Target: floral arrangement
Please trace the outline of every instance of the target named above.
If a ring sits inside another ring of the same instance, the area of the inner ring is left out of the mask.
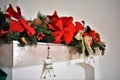
[[[12,43],[13,40],[16,40],[20,42],[20,46],[31,45],[37,45],[37,42],[46,42],[60,44],[64,44],[67,46],[71,46],[80,54],[85,53],[85,57],[86,56],[94,55],[96,52],[96,48],[97,48],[101,51],[101,55],[104,55],[105,48],[105,44],[101,40],[99,33],[98,33],[94,30],[89,27],[91,26],[86,26],[85,28],[85,21],[80,21],[82,22],[76,21],[74,24],[73,19],[73,18],[71,15],[70,17],[64,16],[59,17],[56,11],[52,14],[54,15],[44,15],[39,12],[38,13],[36,17],[32,20],[26,20],[22,17],[21,12],[21,10],[19,6],[16,7],[17,11],[14,10],[12,6],[13,5],[9,5],[9,7],[7,8],[5,13],[4,14],[1,10],[0,13],[0,44]]]

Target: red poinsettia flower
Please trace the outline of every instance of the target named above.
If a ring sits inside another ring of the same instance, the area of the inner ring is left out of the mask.
[[[85,23],[86,22],[82,21],[81,20],[82,24],[79,22],[75,22],[76,26],[75,27],[75,33],[78,33],[80,29],[81,30],[84,31],[84,27]]]
[[[34,28],[32,28],[29,24],[28,26],[28,22],[23,18],[22,19],[21,12],[21,11],[19,7],[17,5],[16,9],[17,7],[17,12],[13,9],[12,5],[9,5],[8,9],[5,11],[9,14],[6,14],[7,17],[12,17],[16,19],[17,20],[10,20],[10,27],[9,31],[13,31],[22,32],[25,30],[27,32],[28,36],[31,36],[35,34],[35,32]]]
[[[101,41],[101,40],[102,39],[98,38],[96,39],[99,44]]]
[[[89,32],[85,32],[84,35],[85,36],[91,36],[92,38],[91,43],[90,41],[90,45],[92,45],[94,40],[96,40],[99,44],[101,42],[100,35],[99,34],[94,31],[96,30],[91,30],[91,28]]]
[[[61,17],[63,24],[63,28],[64,34],[63,35],[63,39],[66,44],[69,44],[73,39],[73,38],[75,31],[75,27],[73,23],[73,17]]]
[[[53,34],[55,37],[55,41],[53,42],[58,43],[66,42],[64,43],[68,44],[72,41],[75,31],[75,27],[73,23],[73,18],[71,17],[61,17],[59,18],[56,11],[55,11],[53,15],[54,16],[48,16],[51,20],[51,22],[48,26],[49,28],[53,30]]]
[[[100,36],[97,32],[96,34],[96,40],[99,44],[101,41]]]
[[[84,30],[84,26],[85,22],[83,20],[81,24],[80,22],[75,22],[76,26],[75,24],[75,34],[74,38],[78,40],[82,40],[83,38]],[[83,24],[82,25],[82,23],[83,23]]]
[[[38,33],[37,35],[37,39],[38,41],[42,40],[45,35],[42,33]]]
[[[9,33],[9,31],[0,30],[0,36],[2,36]]]
[[[97,39],[96,38],[96,33],[94,29],[93,31],[90,27],[86,27],[89,28],[89,31],[84,33],[84,36],[91,36],[92,38],[91,42],[90,40],[90,45],[94,44],[93,43],[93,40]]]
[[[96,34],[95,30],[91,30],[90,32],[90,36],[92,36],[92,40],[95,40],[96,38]]]
[[[53,26],[49,26],[49,28],[52,28],[50,29],[55,30],[57,28],[55,27],[56,23],[58,22],[59,18],[56,11],[52,14],[54,15],[50,15],[46,16],[51,20],[49,21],[53,24],[51,25],[55,25]]]

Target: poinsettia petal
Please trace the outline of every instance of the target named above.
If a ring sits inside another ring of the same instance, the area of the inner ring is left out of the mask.
[[[62,20],[58,20],[58,22],[56,24],[56,30],[61,30],[62,32],[63,28]]]
[[[19,11],[17,12],[14,10],[11,4],[9,4],[9,6],[6,11],[7,12],[9,13],[11,17],[13,17],[17,19],[22,16],[20,14],[19,16]]]
[[[75,30],[76,33],[80,30],[84,31],[84,25],[83,25],[79,22],[75,22],[76,26],[75,27],[76,32]]]
[[[59,19],[59,18],[56,11],[52,14],[54,15],[50,15],[46,16],[51,20],[51,23],[55,25]]]
[[[56,30],[54,26],[52,24],[48,24],[48,27],[52,30]]]
[[[86,36],[90,36],[90,34],[88,33],[84,33],[84,38]]]
[[[73,39],[74,34],[75,32],[75,28],[73,24],[72,24],[70,25],[68,26],[70,27],[65,27],[64,30],[63,39],[66,44],[69,44]]]
[[[50,19],[53,17],[59,18],[57,14],[57,11],[54,11],[53,15],[48,15],[46,16]]]
[[[91,35],[93,40],[96,39],[96,34],[95,30],[91,30],[90,32],[90,36]]]
[[[9,33],[11,31],[8,31],[0,30],[0,36],[2,36]]]
[[[26,31],[29,37],[30,36],[31,36],[35,34],[35,32],[34,28],[30,26],[26,20],[22,18],[18,19],[18,20],[20,23],[23,28],[24,26],[24,28]]]
[[[99,39],[98,37],[97,42],[100,43],[101,41],[100,37]]]
[[[20,23],[15,20],[11,20],[10,22],[10,26],[9,30],[10,32],[14,31],[19,32],[23,32],[25,30],[24,27],[21,26]]]
[[[55,31],[57,32],[53,32],[53,34],[55,37],[55,38],[54,42],[57,43],[61,43],[62,42],[61,38],[63,34],[63,32],[61,31]]]
[[[52,19],[52,24],[54,24],[55,25],[59,19],[60,18],[52,17],[51,21]]]
[[[61,18],[64,25],[64,27],[69,26],[69,24],[73,23],[73,17],[61,17],[60,20]]]

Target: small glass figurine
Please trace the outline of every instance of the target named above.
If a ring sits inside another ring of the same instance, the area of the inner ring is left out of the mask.
[[[48,72],[50,76],[50,78],[52,74],[54,78],[55,76],[53,69],[53,65],[52,64],[53,60],[50,55],[49,50],[50,50],[49,43],[48,45],[48,52],[47,59],[44,60],[43,68],[42,73],[41,79],[42,78],[46,79],[47,74]]]

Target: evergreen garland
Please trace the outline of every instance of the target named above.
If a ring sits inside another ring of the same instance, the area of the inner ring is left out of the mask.
[[[17,32],[9,32],[11,33],[7,34],[5,38],[6,38],[6,42],[11,43],[12,43],[13,40],[19,40],[20,36],[19,38],[19,33]]]
[[[3,43],[3,41],[1,37],[0,40],[0,47]]]
[[[74,40],[68,45],[71,46],[75,47],[78,53],[81,54],[83,53],[82,48],[83,48],[82,44],[82,40],[76,40],[74,37]]]
[[[44,38],[43,36],[43,42],[47,42],[52,43],[54,41],[55,37],[51,34],[47,34]]]
[[[45,34],[45,35],[41,41],[44,42],[53,42],[55,38],[54,37],[52,34],[52,30],[50,30],[47,26],[47,24],[44,24],[44,19],[45,21],[47,17],[41,13],[39,12],[38,11],[37,18],[39,18],[42,22],[43,20],[43,23],[36,27],[36,32],[39,33],[39,32]]]
[[[19,40],[20,36],[19,38],[19,33],[17,32],[10,32],[10,33],[0,37],[0,44],[5,44],[3,43],[7,44],[5,43],[9,44],[12,43],[13,40]]]
[[[52,36],[52,31],[48,28],[43,26],[45,25],[43,24],[40,25],[36,27],[36,32],[39,33],[39,32],[45,34],[45,35],[41,41],[44,42],[53,42],[54,38],[53,34]]]
[[[20,42],[19,46],[32,45],[34,44],[35,46],[37,44],[37,40],[35,35],[31,36],[28,36],[26,32],[25,31],[21,33],[20,33],[19,37],[21,37],[17,40]],[[24,37],[27,42],[27,44],[22,41],[21,38]]]
[[[100,50],[105,51],[105,48],[106,46],[102,41],[98,46]]]
[[[51,34],[53,32],[51,30],[44,26],[44,24],[40,24],[40,25],[36,27],[36,31],[37,33],[40,32],[46,34]]]
[[[100,49],[98,50],[105,51],[105,44],[102,42],[99,43],[95,40],[94,39],[92,46],[91,47],[95,54],[95,48],[98,47]]]
[[[41,12],[38,12],[37,17],[38,18],[41,20],[44,20],[46,18],[45,14],[44,16]]]
[[[30,37],[27,36],[26,38],[26,42],[27,40],[28,44],[32,45],[34,45],[32,44],[37,45],[37,40],[35,35],[34,35]]]

